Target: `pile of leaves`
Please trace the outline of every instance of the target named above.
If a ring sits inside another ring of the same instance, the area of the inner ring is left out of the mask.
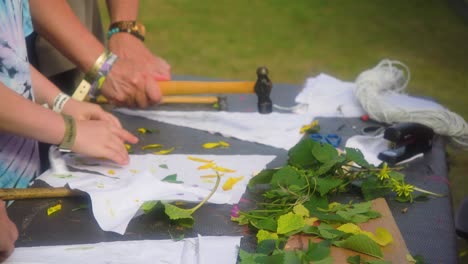
[[[264,170],[249,181],[249,189],[254,192],[257,187],[263,187],[261,201],[256,203],[257,208],[241,212],[236,206],[231,215],[232,219],[242,225],[248,225],[257,231],[257,251],[252,253],[241,250],[240,255],[241,263],[333,263],[330,253],[330,245],[349,249],[375,257],[375,260],[368,263],[385,263],[381,247],[392,242],[391,234],[385,229],[378,229],[375,234],[360,230],[356,224],[366,222],[371,219],[380,217],[380,213],[372,210],[370,200],[393,193],[396,199],[402,202],[412,202],[415,190],[429,193],[405,182],[404,175],[384,164],[380,167],[369,164],[358,149],[345,148],[344,152],[340,152],[330,145],[305,138],[289,151],[287,164],[280,168]],[[309,242],[307,250],[286,251],[282,249],[289,237],[299,233],[312,235],[324,241],[315,243]],[[329,201],[334,194],[348,191],[351,187],[360,189],[365,202],[355,203],[351,202],[343,204]],[[359,256],[348,259],[348,263],[360,263]]]

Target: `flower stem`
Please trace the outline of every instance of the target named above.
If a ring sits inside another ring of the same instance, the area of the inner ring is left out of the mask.
[[[214,187],[208,196],[197,205],[189,210],[191,213],[192,214],[198,209],[211,198],[211,197],[216,191],[219,185],[221,177],[220,176],[218,172],[216,172],[217,178],[216,182]]]
[[[422,189],[418,188],[419,187],[414,187],[415,192],[416,191],[420,191],[419,192],[431,195],[438,197],[444,197],[445,195],[440,194],[432,192]]]

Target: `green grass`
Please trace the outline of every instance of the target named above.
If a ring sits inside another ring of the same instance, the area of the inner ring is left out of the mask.
[[[468,120],[468,26],[444,0],[378,0],[342,1],[296,0],[292,1],[228,0],[209,1],[171,0],[140,0],[140,19],[147,27],[147,44],[153,52],[165,58],[172,66],[172,74],[231,79],[254,79],[256,66],[265,65],[270,69],[273,82],[282,83],[303,84],[306,78],[324,72],[344,80],[353,81],[359,73],[372,67],[385,58],[401,61],[410,67],[412,76],[407,92],[412,95],[432,97],[451,110]],[[462,197],[468,194],[468,152],[450,149],[451,178],[454,203],[457,206]]]

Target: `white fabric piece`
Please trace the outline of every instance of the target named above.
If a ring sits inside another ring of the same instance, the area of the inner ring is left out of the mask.
[[[381,152],[389,149],[389,142],[383,138],[383,134],[375,136],[371,136],[357,135],[349,138],[346,142],[345,147],[350,148],[355,148],[360,150],[364,156],[365,160],[370,164],[375,166],[379,166],[382,162],[382,160],[378,159],[378,154]],[[397,164],[402,164],[421,157],[424,155],[420,153],[406,160],[400,162]]]
[[[117,241],[115,242],[105,242],[93,244],[88,244],[53,246],[31,247],[17,247],[5,264],[61,264],[65,263],[69,264],[98,263],[116,263],[147,264],[151,263],[172,264],[236,264],[238,252],[241,237],[234,237],[222,236],[218,237],[200,236],[197,238],[188,238],[180,241],[166,240]]]
[[[194,111],[189,113],[181,111],[164,111],[134,110],[122,108],[115,111],[130,115],[139,116],[166,123],[215,133],[219,133],[227,137],[231,137],[251,142],[254,142],[288,150],[294,146],[300,140],[303,135],[299,133],[301,127],[310,123],[313,119],[313,115],[302,115],[283,113],[272,113],[268,114],[252,113],[226,112],[212,112]]]
[[[59,174],[49,170],[43,173],[38,179],[42,180],[54,187],[61,187],[68,185],[73,189],[78,189],[88,193],[91,198],[93,213],[101,229],[124,234],[129,223],[143,203],[147,201],[172,201],[176,200],[180,201],[199,202],[208,195],[214,186],[215,178],[205,179],[199,176],[216,174],[212,169],[197,169],[207,163],[197,162],[189,159],[189,155],[130,155],[130,164],[124,167],[120,167],[107,161],[90,158],[74,154],[66,154],[65,159],[67,165],[82,170],[100,173],[101,175],[83,172],[70,172],[66,174]],[[275,158],[275,156],[249,155],[195,155],[195,157],[213,161],[218,166],[236,171],[234,172],[221,172],[222,176],[219,188],[207,202],[219,204],[233,204],[238,202],[245,190],[249,180]],[[223,190],[222,185],[231,177],[240,177],[244,178],[236,183],[231,190]],[[184,183],[171,183],[162,181],[166,176],[177,174],[177,180]]]
[[[354,91],[355,84],[351,82],[345,82],[328,75],[322,73],[315,77],[308,78],[302,91],[296,96],[295,100],[299,105],[296,112],[299,113],[307,113],[319,117],[359,117],[365,113],[359,102],[354,95],[353,89]]]

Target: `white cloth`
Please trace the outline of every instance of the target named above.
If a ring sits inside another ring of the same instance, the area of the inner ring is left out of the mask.
[[[297,108],[297,113],[307,113],[319,117],[359,117],[365,113],[360,104],[353,93],[355,84],[350,82],[345,82],[328,75],[322,73],[315,77],[308,78],[302,91],[296,96],[295,100],[299,105]]]
[[[313,119],[313,115],[302,115],[283,113],[272,113],[268,114],[250,113],[228,112],[212,112],[196,111],[192,112],[174,111],[164,111],[132,110],[123,108],[115,110],[128,115],[139,116],[158,121],[171,124],[215,133],[219,133],[227,137],[231,137],[246,141],[258,143],[288,150],[294,146],[300,140],[303,135],[299,133],[301,126],[310,124]]]
[[[158,263],[165,264],[216,264],[221,263],[225,264],[236,263],[241,237],[215,236],[200,236],[197,238],[188,238],[180,241],[164,240],[118,241],[114,242],[105,242],[93,244],[66,245],[56,246],[28,247],[17,247],[5,264],[56,264],[109,263],[154,264]]]
[[[101,229],[124,234],[129,222],[135,215],[144,202],[161,200],[168,201],[182,201],[199,202],[208,195],[214,186],[215,178],[205,178],[199,176],[214,175],[214,171],[210,169],[197,169],[207,163],[197,162],[189,159],[189,155],[130,155],[130,164],[124,167],[120,167],[112,163],[101,160],[89,158],[74,154],[67,154],[65,158],[66,164],[77,169],[97,172],[103,175],[99,175],[83,172],[56,173],[51,170],[44,172],[38,179],[42,180],[54,187],[61,187],[68,185],[73,189],[78,189],[88,193],[91,198],[93,213]],[[233,170],[236,172],[219,172],[223,175],[218,189],[208,202],[219,204],[233,204],[238,202],[245,191],[249,179],[267,166],[276,156],[246,155],[194,155],[194,157],[206,160],[211,160],[221,167]],[[231,190],[223,190],[222,186],[231,177],[237,178],[243,176],[242,180],[236,183]],[[177,174],[177,180],[184,183],[171,183],[162,181],[166,176]]]

